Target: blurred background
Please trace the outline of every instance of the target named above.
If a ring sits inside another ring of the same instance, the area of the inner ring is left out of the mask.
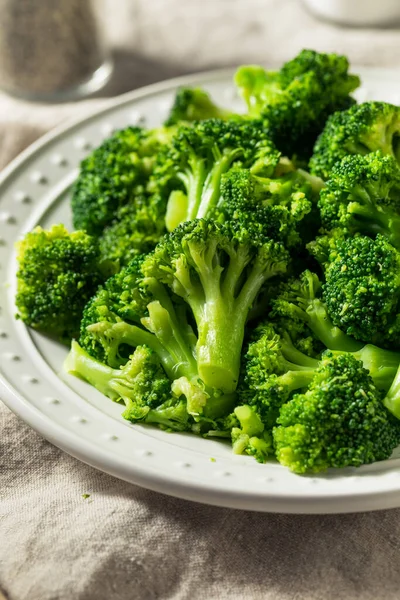
[[[45,0],[0,0],[0,88],[7,88],[3,66],[14,79],[16,86],[21,88],[25,76],[35,74],[37,85],[49,70],[46,66],[47,59],[54,65],[60,64],[63,56],[79,69],[97,59],[90,54],[92,46],[83,15],[78,14],[86,4],[92,6],[101,24],[99,35],[107,58],[112,57],[113,69],[107,83],[94,96],[97,100],[72,101],[45,95],[46,102],[27,102],[0,91],[0,168],[28,144],[52,127],[71,116],[80,116],[105,99],[154,82],[192,72],[247,63],[275,66],[292,57],[305,47],[346,54],[354,65],[397,67],[400,57],[400,0],[278,0],[91,0]],[[76,44],[71,43],[71,30],[75,36]]]

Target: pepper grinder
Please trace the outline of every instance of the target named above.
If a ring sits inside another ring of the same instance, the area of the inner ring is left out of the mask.
[[[0,87],[10,94],[32,100],[45,101],[60,101],[77,99],[93,93],[105,85],[112,73],[112,62],[106,47],[103,33],[91,0],[0,0]]]

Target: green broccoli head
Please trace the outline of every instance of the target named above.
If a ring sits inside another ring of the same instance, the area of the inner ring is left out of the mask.
[[[140,325],[141,320],[147,313],[147,304],[153,299],[142,284],[142,275],[141,268],[144,256],[138,256],[118,273],[108,279],[105,283],[88,302],[84,309],[80,327],[80,336],[79,341],[82,348],[95,358],[113,367],[117,367],[125,362],[132,352],[132,346],[121,338],[122,332],[118,334],[118,327],[113,329],[112,325],[118,325],[122,330],[124,323]],[[135,341],[133,347],[140,343]]]
[[[181,225],[163,239],[152,254],[147,257],[143,265],[145,275],[156,279],[166,285],[186,302],[192,311],[197,327],[198,336],[196,355],[199,376],[209,387],[231,392],[237,387],[240,359],[246,321],[251,307],[263,284],[286,270],[289,256],[281,244],[268,238],[261,232],[239,221],[222,224],[214,221],[199,219]]]
[[[382,236],[378,234],[375,240],[365,236],[357,236],[338,241],[324,266],[325,280],[323,287],[323,299],[334,324],[356,339],[388,347],[399,347],[400,341],[400,253]]]
[[[261,122],[232,120],[210,119],[195,123],[191,126],[183,125],[179,128],[170,145],[160,156],[154,172],[154,181],[158,182],[159,193],[164,196],[170,194],[167,208],[166,221],[167,229],[171,231],[180,223],[194,219],[208,217],[220,199],[221,177],[234,164],[240,163],[244,167],[251,167],[259,174],[273,170],[278,155]]]
[[[134,202],[123,206],[118,209],[114,219],[104,230],[99,238],[99,244],[101,255],[105,258],[109,259],[121,266],[127,266],[135,256],[150,252],[156,245],[165,232],[165,203],[160,196],[137,195]]]
[[[334,356],[326,353],[308,390],[303,394],[298,394],[281,407],[277,426],[273,432],[276,455],[280,463],[297,473],[318,472],[331,467],[356,467],[376,461],[388,459],[400,440],[400,426],[387,411],[383,404],[382,393],[377,390],[370,376],[359,360],[349,354]]]
[[[238,399],[241,403],[250,405],[257,413],[266,429],[271,431],[279,414],[279,410],[283,403],[287,402],[294,391],[299,389],[306,388],[313,378],[315,369],[319,366],[318,360],[308,356],[295,347],[288,332],[281,328],[278,334],[279,329],[274,323],[266,322],[258,326],[254,331],[242,359],[241,375],[238,390]]]
[[[91,234],[100,234],[106,225],[112,222],[118,209],[122,206],[134,203],[137,196],[142,197],[153,169],[156,155],[160,148],[168,143],[172,134],[172,130],[165,128],[148,130],[138,127],[129,127],[116,132],[91,153],[87,158],[82,161],[79,175],[74,185],[71,203],[75,228],[85,230]]]
[[[288,161],[281,159],[270,176],[260,176],[253,174],[251,170],[240,167],[234,167],[222,177],[221,198],[212,216],[220,220],[245,219],[253,221],[254,226],[258,225],[264,227],[269,224],[270,230],[270,236],[280,240],[289,248],[298,246],[315,236],[320,224],[315,199],[315,193],[309,180]]]
[[[302,158],[310,157],[315,140],[323,128],[328,116],[336,111],[346,109],[355,102],[349,94],[359,86],[359,77],[348,74],[348,62],[346,57],[333,54],[324,54],[309,50],[303,50],[297,57],[283,65],[279,72],[268,72],[257,66],[241,66],[235,76],[235,82],[248,106],[250,116],[254,118],[262,117],[266,121],[273,141],[284,154],[290,156],[294,154]]]
[[[203,89],[198,87],[194,88],[183,87],[178,89],[172,106],[164,126],[170,126],[180,124],[183,122],[189,122],[206,120],[216,118],[225,120],[234,116],[231,112],[216,105],[212,100],[209,94]]]
[[[372,101],[353,106],[347,110],[333,114],[328,120],[323,131],[316,142],[310,164],[311,173],[325,180],[331,176],[334,165],[342,160],[347,155],[363,155],[380,150],[385,155],[391,156],[400,163],[400,109],[396,106],[383,102]]]
[[[70,339],[78,334],[81,317],[85,305],[102,282],[106,279],[113,267],[111,263],[102,262],[96,240],[81,230],[70,234],[63,225],[55,225],[48,231],[38,227],[28,234],[17,244],[17,257],[18,261],[16,305],[18,310],[18,316],[29,326],[69,343]]]
[[[373,236],[380,233],[386,236],[393,245],[400,248],[400,169],[397,162],[392,156],[385,155],[380,151],[363,155],[349,155],[335,165],[325,188],[321,190],[319,205],[321,212],[322,223],[326,229],[341,228],[351,234],[358,232]]]

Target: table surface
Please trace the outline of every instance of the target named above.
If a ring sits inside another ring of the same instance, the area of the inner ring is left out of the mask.
[[[95,600],[206,599],[349,600],[399,597],[400,510],[337,516],[298,516],[258,514],[210,507],[171,498],[124,483],[82,464],[55,448],[15,417],[5,406],[0,403],[0,588],[8,600]],[[179,0],[99,0],[116,64],[112,82],[94,99],[60,105],[32,104],[0,94],[0,169],[40,135],[68,118],[89,113],[106,98],[152,82],[193,71],[245,63],[279,63],[306,47],[346,53],[354,64],[397,67],[400,56],[400,31],[396,29],[343,29],[317,21],[304,11],[299,0],[187,0],[184,4]]]

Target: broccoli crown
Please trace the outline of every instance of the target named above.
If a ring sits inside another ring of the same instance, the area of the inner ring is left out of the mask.
[[[166,236],[144,261],[143,270],[146,276],[152,277],[165,284],[191,307],[197,327],[198,335],[196,355],[200,378],[209,386],[231,392],[236,388],[245,326],[249,311],[263,283],[287,269],[288,255],[282,244],[265,237],[263,233],[240,222],[228,222],[224,224],[208,220],[200,219],[185,223]]]
[[[261,177],[252,173],[250,169],[244,169],[240,167],[234,167],[222,177],[221,197],[214,214],[219,220],[232,219],[251,220],[255,227],[269,227],[269,236],[282,241],[288,248],[299,245],[304,242],[301,233],[307,233],[310,240],[319,228],[313,225],[319,221],[314,201],[314,192],[311,184],[308,179],[304,177],[300,171],[295,170],[291,163],[283,159],[276,165],[275,172],[269,177]]]
[[[91,153],[81,164],[80,173],[74,185],[71,203],[75,228],[85,230],[91,234],[99,235],[106,225],[113,221],[116,212],[120,207],[129,203],[134,203],[137,195],[142,196],[153,168],[156,153],[164,144],[168,142],[171,134],[170,130],[163,128],[152,130],[148,130],[138,127],[128,127],[115,133]]]
[[[24,237],[17,245],[19,268],[17,274],[17,285],[16,304],[19,316],[27,325],[67,342],[79,332],[79,325],[84,307],[101,283],[105,280],[112,265],[101,263],[98,246],[94,239],[81,230],[70,234],[63,225],[55,225],[48,231],[38,227]]]
[[[143,260],[143,255],[134,258],[131,262],[118,273],[109,278],[85,306],[80,326],[80,336],[79,341],[82,348],[95,358],[111,366],[117,366],[127,360],[132,348],[115,346],[111,337],[111,330],[108,326],[116,323],[125,322],[132,324],[140,324],[140,320],[145,316],[151,297],[142,285],[142,276],[141,267]]]
[[[297,473],[316,472],[332,467],[358,466],[389,458],[400,439],[400,428],[398,423],[393,420],[383,405],[381,392],[375,387],[371,378],[361,362],[349,354],[334,356],[327,353],[322,361],[308,390],[303,394],[297,394],[287,403],[281,407],[277,426],[273,432],[276,455],[280,463]]]
[[[138,195],[133,203],[125,205],[119,208],[114,219],[104,230],[99,239],[100,254],[105,258],[113,261],[121,266],[127,266],[135,256],[150,252],[155,246],[165,232],[165,205],[160,196],[152,196]]]
[[[326,280],[323,286],[323,299],[334,324],[356,339],[390,347],[400,345],[400,253],[388,243],[384,237],[378,234],[375,240],[365,236],[357,236],[337,241],[335,248],[331,250],[329,261],[324,266]]]
[[[319,205],[321,212],[322,223],[327,229],[342,228],[351,234],[358,232],[374,236],[378,232],[388,237],[391,243],[400,248],[400,169],[395,159],[391,156],[383,155],[381,151],[364,155],[349,155],[335,165],[325,188],[321,190]]]
[[[223,119],[227,119],[234,115],[229,111],[217,106],[212,100],[207,92],[201,88],[193,88],[183,87],[178,89],[167,119],[163,125],[170,126],[178,124],[182,122],[189,122],[205,120],[214,118]]]
[[[302,158],[310,156],[314,142],[321,131],[329,115],[336,111],[346,109],[355,102],[349,95],[359,84],[359,77],[348,74],[348,60],[342,55],[318,53],[311,50],[303,50],[297,57],[283,65],[279,72],[267,72],[259,66],[241,66],[235,76],[235,82],[248,106],[250,116],[254,118],[263,117],[267,122],[271,137],[281,151],[288,156],[295,154]]]
[[[270,172],[274,167],[277,157],[277,153],[261,122],[232,120],[210,119],[204,121],[196,122],[191,126],[183,125],[179,128],[170,145],[160,156],[155,169],[153,179],[158,182],[159,193],[163,194],[172,192],[169,198],[166,219],[167,229],[171,231],[180,223],[194,219],[207,217],[220,199],[221,176],[234,164],[239,163],[243,166],[253,168],[257,173]]]
[[[278,326],[269,322],[261,324],[254,330],[246,351],[243,355],[240,382],[238,388],[238,396],[239,402],[252,406],[267,429],[271,430],[277,419],[281,405],[289,400],[291,394],[294,390],[306,387],[311,381],[319,361],[303,353],[295,347],[287,331],[282,330],[280,335]]]
[[[348,110],[334,113],[327,121],[324,129],[316,142],[310,164],[311,173],[325,180],[329,178],[336,163],[340,161],[347,155],[358,154],[363,155],[380,150],[386,155],[393,156],[399,163],[400,108],[384,102],[371,101],[350,107]]]

